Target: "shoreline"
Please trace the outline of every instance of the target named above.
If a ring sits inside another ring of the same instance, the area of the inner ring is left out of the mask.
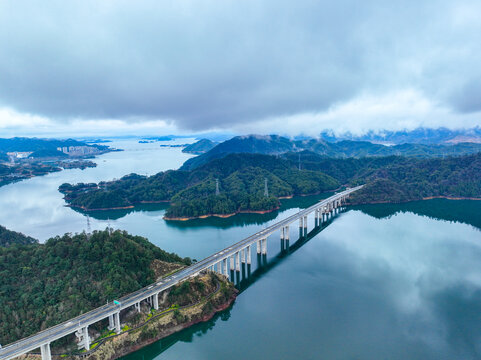
[[[194,217],[168,217],[164,216],[163,219],[170,221],[184,221],[198,219],[204,219],[209,217],[213,217],[226,218],[234,216],[238,214],[246,214],[250,213],[257,214],[264,214],[279,210],[281,206],[277,206],[276,208],[268,210],[247,210],[237,211],[232,213],[226,214],[207,214]],[[83,206],[73,205],[68,203],[64,206],[69,207],[76,209],[79,209],[85,212],[101,211],[120,210],[134,209],[138,204],[153,204],[170,203],[170,200],[166,200],[150,201],[146,200],[146,201],[137,202],[131,205],[119,207],[101,208],[89,209]],[[291,199],[297,197],[301,197],[314,196],[323,193],[319,191],[314,193],[282,196],[277,198],[280,200]],[[332,191],[339,190],[337,189]]]
[[[362,205],[389,204],[403,204],[411,202],[420,201],[424,201],[436,199],[443,199],[456,201],[463,200],[477,201],[481,201],[481,198],[471,197],[463,197],[441,196],[429,196],[431,197],[426,197],[418,199],[415,199],[397,202],[383,201],[379,201],[359,202],[351,203],[348,205],[355,206]]]
[[[199,219],[203,219],[211,217],[227,218],[240,214],[247,214],[251,213],[256,214],[265,214],[270,213],[276,211],[280,209],[279,205],[278,207],[275,208],[270,210],[247,210],[226,214],[210,214],[202,215],[195,217],[168,217],[164,216],[163,219],[167,221],[185,221]]]
[[[187,322],[182,324],[176,325],[166,330],[165,332],[158,336],[150,339],[145,340],[145,341],[127,348],[124,348],[123,351],[114,358],[115,359],[122,357],[135,352],[160,340],[181,331],[190,327],[197,324],[211,320],[214,316],[220,312],[224,311],[230,307],[233,303],[237,297],[237,293],[233,294],[227,302],[213,309],[212,313],[204,315],[204,316],[198,319]]]
[[[86,212],[101,211],[119,210],[132,209],[136,207],[136,205],[147,204],[159,204],[171,202],[168,200],[160,200],[158,201],[141,201],[132,205],[124,206],[120,207],[100,208],[89,209],[82,206],[75,205],[69,204],[64,205],[64,206],[76,209],[79,209]]]

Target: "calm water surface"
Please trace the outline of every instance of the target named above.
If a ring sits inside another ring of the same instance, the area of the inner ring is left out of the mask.
[[[239,286],[241,293],[231,308],[207,322],[182,331],[128,356],[123,359],[395,359],[480,359],[481,352],[481,202],[434,200],[398,205],[381,205],[357,207],[341,214],[325,228],[313,231],[313,218],[309,219],[310,234],[307,239],[296,241],[296,226],[291,227],[290,250],[282,252],[278,234],[269,238],[267,259],[254,259],[251,272]],[[0,224],[42,239],[69,231],[77,232],[87,228],[86,216],[65,206],[56,188],[65,181],[96,181],[115,178],[134,171],[143,174],[150,174],[169,168],[176,168],[189,157],[176,148],[160,149],[157,144],[138,144],[126,141],[123,145],[128,151],[103,155],[96,160],[99,165],[96,169],[72,170],[37,178],[0,188]],[[315,202],[320,197],[285,200],[279,212],[263,215],[245,214],[226,219],[209,219],[184,222],[165,222],[162,218],[165,210],[160,206],[143,207],[132,211],[93,214],[90,219],[92,229],[103,228],[109,223],[114,227],[145,236],[162,248],[199,259]]]

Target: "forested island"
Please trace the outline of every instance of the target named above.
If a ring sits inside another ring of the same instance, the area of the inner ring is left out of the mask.
[[[44,244],[39,244],[36,240],[0,227],[0,275],[2,279],[0,286],[0,344],[7,344],[67,320],[148,285],[162,277],[191,264],[191,259],[163,251],[142,237],[132,235],[120,230],[114,231],[108,230],[51,238]],[[169,334],[212,315],[218,310],[227,307],[235,297],[235,289],[219,276],[208,274],[176,286],[169,290],[161,303],[162,310],[173,306],[177,308],[198,302],[208,296],[208,300],[200,302],[197,312],[175,312],[146,327],[140,326],[148,318],[150,308],[141,314],[134,311],[135,316],[128,315],[121,321],[129,327],[139,326],[137,333],[123,334],[131,338],[129,344],[115,344],[117,353],[127,353],[132,346],[138,346]],[[74,335],[70,339],[64,338],[54,343],[54,353],[61,351],[76,351]],[[91,326],[91,338],[101,337],[107,325],[101,322]],[[212,297],[215,289],[220,289],[217,295]],[[99,356],[99,359],[116,357]]]
[[[71,206],[85,210],[114,209],[133,207],[135,204],[153,202],[170,202],[171,205],[166,214],[166,219],[188,218],[212,215],[225,216],[240,212],[262,212],[276,210],[279,205],[279,198],[318,193],[338,188],[340,184],[336,179],[319,171],[304,170],[300,172],[289,160],[261,154],[230,154],[224,158],[214,160],[207,164],[191,171],[173,170],[159,173],[149,177],[132,174],[124,177],[117,181],[103,182],[96,184],[62,184],[59,189]],[[216,193],[216,181],[220,192]],[[264,191],[267,180],[267,193]]]
[[[115,181],[96,184],[64,184],[59,187],[69,205],[86,211],[133,207],[137,204],[151,202],[171,202],[165,215],[165,219],[185,219],[212,215],[225,216],[241,212],[268,212],[278,208],[280,198],[331,191],[343,185],[348,186],[367,184],[365,188],[352,197],[352,203],[402,202],[432,197],[481,198],[481,154],[442,158],[414,158],[397,156],[338,159],[330,158],[308,151],[297,153],[291,152],[276,156],[242,153],[230,154],[189,171],[171,170],[148,177],[132,174]],[[299,157],[302,161],[299,170]]]

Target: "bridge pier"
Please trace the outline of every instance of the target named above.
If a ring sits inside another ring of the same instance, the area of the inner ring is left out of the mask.
[[[229,277],[228,274],[227,262],[227,258],[226,258],[222,260],[224,261],[223,262],[224,274],[227,278]]]
[[[262,254],[265,255],[267,254],[267,238],[265,238],[261,240],[262,242]]]
[[[75,334],[79,340],[78,343],[78,347],[79,349],[84,348],[87,352],[90,348],[90,341],[88,331],[88,326],[86,326],[76,331],[78,332],[75,333]]]
[[[230,270],[233,271],[235,270],[234,257],[235,256],[230,256]]]
[[[141,312],[140,303],[141,302],[138,302],[134,304],[135,307],[139,313]]]
[[[241,260],[242,264],[245,264],[246,262],[246,250],[247,252],[246,248],[242,248],[244,249],[241,249]]]
[[[114,314],[114,322],[115,332],[118,334],[120,334],[121,330],[120,319],[120,311]]]
[[[44,360],[50,360],[52,359],[51,354],[50,347],[50,343],[46,343],[48,344],[41,345],[40,349],[41,353],[41,359]]]
[[[235,254],[235,265],[236,269],[234,269],[238,272],[240,272],[240,254],[238,250]]]
[[[258,240],[257,243],[257,254],[260,254],[261,252],[261,240]]]
[[[155,310],[158,310],[159,309],[158,294],[159,293],[157,293],[153,295],[153,306]]]
[[[251,246],[250,244],[247,248],[247,264],[250,265],[251,263]]]
[[[304,226],[303,232],[303,236],[307,236],[307,216],[308,215],[304,216],[303,226]]]
[[[109,324],[108,328],[109,330],[113,330],[115,328],[114,315],[112,314],[113,315],[109,315],[108,320],[109,318]]]

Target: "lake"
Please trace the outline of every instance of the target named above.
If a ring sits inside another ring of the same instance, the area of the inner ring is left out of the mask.
[[[480,359],[481,352],[481,201],[452,201],[439,199],[396,205],[385,204],[354,207],[340,214],[322,229],[313,229],[314,218],[309,218],[309,237],[296,241],[297,226],[291,226],[289,251],[282,251],[278,233],[269,238],[267,259],[254,257],[250,274],[244,273],[246,279],[238,284],[241,292],[232,307],[206,323],[199,324],[159,341],[128,356],[123,359],[420,359]],[[147,237],[156,245],[180,255],[200,259],[310,205],[329,194],[285,200],[280,210],[269,214],[242,214],[226,219],[213,218],[180,222],[164,222],[165,205],[142,206],[132,211],[115,211],[91,214],[88,218],[83,214],[66,207],[57,187],[64,182],[90,182],[117,178],[132,172],[150,175],[162,170],[179,167],[190,155],[181,153],[180,148],[160,148],[159,143],[139,144],[135,140],[115,141],[112,145],[126,151],[106,154],[95,159],[99,167],[85,170],[68,170],[0,187],[0,224],[44,241],[50,237],[68,232],[78,232],[88,229],[104,229],[107,225]],[[176,143],[186,143],[185,138]]]

